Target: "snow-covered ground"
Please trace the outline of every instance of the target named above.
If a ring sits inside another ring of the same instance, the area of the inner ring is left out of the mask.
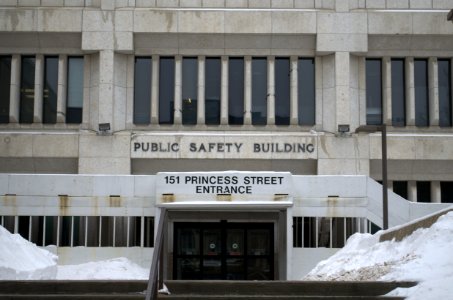
[[[348,241],[346,246],[330,258],[320,263],[303,280],[363,280],[402,281],[407,280],[420,282],[417,286],[412,288],[395,290],[390,294],[408,296],[408,300],[452,299],[453,291],[453,211],[439,218],[434,225],[427,229],[420,229],[400,242],[390,241],[379,243],[380,232],[374,235],[364,234],[355,234]],[[0,280],[13,279],[147,279],[149,270],[141,267],[124,258],[119,258],[98,262],[92,262],[80,265],[57,266],[57,257],[45,250],[40,249],[17,234],[10,234],[7,230],[0,226]]]
[[[419,229],[400,242],[393,241],[379,242],[380,232],[374,235],[364,234],[355,234],[348,241],[346,246],[330,258],[319,263],[303,280],[361,280],[402,281],[407,280],[420,282],[417,286],[409,289],[400,289],[393,291],[391,295],[400,295],[407,296],[409,300],[453,299],[453,211],[441,217],[432,227],[425,229]]]

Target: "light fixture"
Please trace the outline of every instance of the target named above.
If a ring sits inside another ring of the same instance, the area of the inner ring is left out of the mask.
[[[342,134],[344,134],[350,132],[350,125],[348,124],[339,124],[338,127],[338,132]]]
[[[107,133],[110,129],[110,123],[99,123],[98,128],[99,128],[99,132],[105,134],[103,133]]]

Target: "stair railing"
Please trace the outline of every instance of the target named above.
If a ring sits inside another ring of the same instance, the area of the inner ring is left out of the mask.
[[[152,260],[148,284],[146,292],[146,300],[157,300],[158,290],[163,288],[163,257],[164,235],[164,226],[167,222],[167,212],[166,208],[161,208],[160,220],[159,221],[157,233],[154,246],[154,250]]]

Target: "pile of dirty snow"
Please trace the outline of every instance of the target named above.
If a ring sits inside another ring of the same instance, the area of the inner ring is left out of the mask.
[[[419,229],[409,236],[399,242],[393,241],[379,242],[380,232],[374,235],[366,234],[355,234],[348,241],[346,246],[328,259],[319,263],[303,280],[346,280],[417,281],[418,285],[409,289],[399,289],[391,293],[395,295],[408,296],[408,300],[446,299],[453,295],[453,256],[451,252],[453,248],[453,212],[450,212],[439,218],[437,222],[427,229]]]
[[[0,280],[11,280],[54,279],[57,272],[57,256],[46,250],[38,248],[35,244],[31,243],[24,239],[18,234],[12,234],[2,226],[0,226]]]

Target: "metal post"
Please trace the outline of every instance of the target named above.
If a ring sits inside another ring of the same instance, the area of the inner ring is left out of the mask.
[[[388,218],[389,220],[388,211],[388,195],[387,164],[387,144],[386,129],[386,125],[385,123],[381,125],[382,151],[382,175],[383,201],[383,228],[384,230],[388,229]]]

